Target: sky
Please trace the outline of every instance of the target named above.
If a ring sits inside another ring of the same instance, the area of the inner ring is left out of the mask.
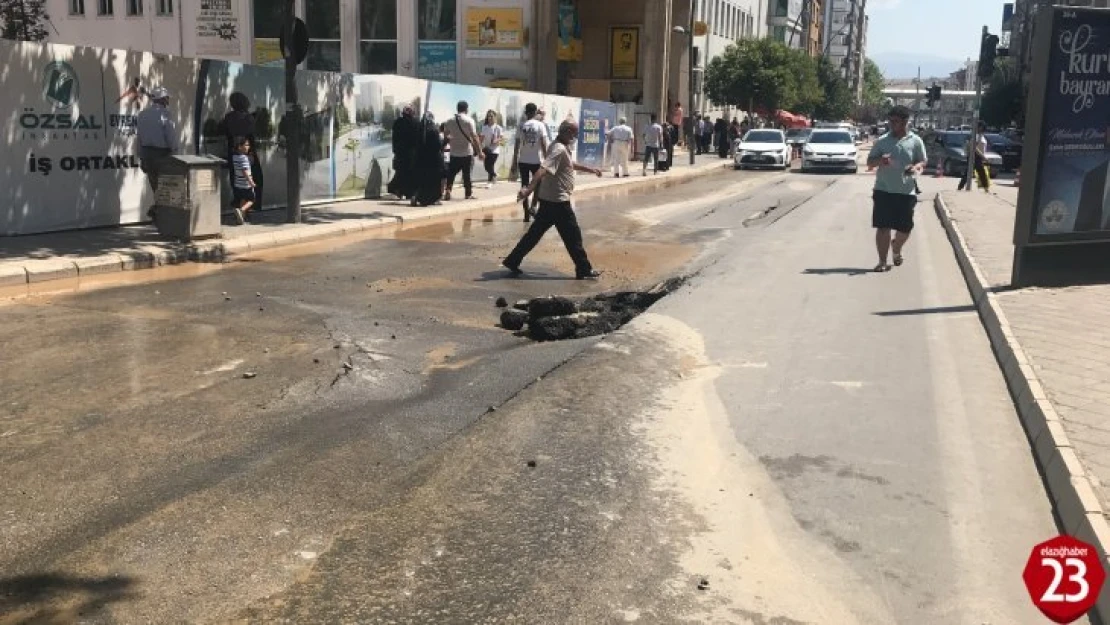
[[[889,77],[912,77],[908,76],[893,76],[883,67],[884,63],[899,68],[903,75],[915,56],[920,56],[927,67],[935,67],[940,60],[950,61],[954,64],[969,58],[978,58],[981,29],[985,24],[993,34],[999,34],[1001,23],[1004,0],[868,0],[866,8],[870,21],[866,54],[875,60]],[[954,66],[948,71],[955,71],[959,66]],[[930,73],[923,68],[923,74]]]

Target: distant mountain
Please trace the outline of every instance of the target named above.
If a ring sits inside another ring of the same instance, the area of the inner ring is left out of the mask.
[[[908,79],[917,77],[919,67],[923,78],[931,76],[947,77],[950,73],[961,69],[967,61],[956,58],[948,58],[921,54],[892,52],[868,55],[880,68],[886,79]]]

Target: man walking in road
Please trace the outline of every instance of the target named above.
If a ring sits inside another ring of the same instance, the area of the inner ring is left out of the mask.
[[[592,268],[583,245],[582,236],[571,202],[575,184],[575,172],[580,171],[602,176],[601,170],[575,163],[568,148],[578,135],[579,129],[576,123],[568,120],[561,124],[555,141],[551,146],[541,167],[530,184],[518,193],[518,199],[523,200],[535,192],[540,206],[532,225],[502,264],[514,275],[521,274],[520,265],[525,257],[540,241],[550,227],[555,226],[575,265],[576,279],[596,279],[601,274]]]
[[[141,168],[146,175],[153,191],[157,193],[160,173],[167,158],[179,150],[178,134],[175,124],[168,111],[169,91],[162,87],[157,87],[150,92],[152,103],[137,116],[136,127]],[[154,207],[146,213],[149,218],[154,219]]]
[[[876,245],[879,261],[874,270],[878,272],[888,272],[891,267],[887,262],[888,252],[893,250],[893,260],[895,267],[903,264],[902,249],[908,240],[914,225],[913,218],[917,200],[915,192],[916,178],[923,170],[927,158],[923,140],[907,128],[910,112],[905,106],[895,106],[889,114],[890,132],[875,142],[868,156],[867,164],[869,168],[877,168],[873,197],[872,225],[876,230]],[[894,230],[893,243],[890,237]]]
[[[481,149],[481,145],[476,136],[477,130],[476,125],[468,114],[469,104],[465,101],[460,101],[457,105],[457,114],[445,124],[450,131],[450,161],[447,188],[444,199],[449,201],[456,176],[461,170],[466,199],[475,199],[472,190],[472,172],[475,154],[480,159],[485,159]]]
[[[651,122],[644,132],[644,140],[645,150],[642,171],[642,175],[646,176],[648,160],[651,160],[653,164],[653,172],[658,175],[659,167],[660,150],[663,144],[663,128],[658,122],[658,117],[654,112],[651,116]]]
[[[547,129],[544,123],[537,119],[538,113],[538,106],[533,103],[528,103],[524,110],[526,121],[522,124],[517,133],[514,152],[516,156],[522,189],[528,187],[531,180],[538,170],[548,151]],[[523,222],[529,222],[534,215],[534,211],[526,197],[523,201],[524,215]]]
[[[612,162],[612,167],[615,177],[628,176],[628,167],[634,134],[633,130],[628,126],[626,118],[622,117],[618,121],[618,125],[609,130],[608,137]]]

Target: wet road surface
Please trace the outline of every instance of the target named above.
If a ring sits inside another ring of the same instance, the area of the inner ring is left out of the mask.
[[[526,279],[507,280],[497,264],[524,230],[514,210],[409,228],[396,233],[261,253],[225,266],[174,268],[82,284],[78,293],[40,294],[1,305],[0,456],[6,478],[0,485],[0,622],[433,622],[1040,623],[1020,588],[1020,565],[1032,544],[1056,533],[1032,460],[978,322],[972,315],[910,314],[968,304],[954,261],[929,211],[921,211],[911,264],[897,274],[865,275],[851,268],[873,265],[865,207],[869,178],[728,172],[650,194],[593,195],[579,202],[588,252],[605,275],[600,283],[578,282],[554,231],[525,263]],[[689,285],[610,338],[536,344],[495,327],[493,300],[641,287],[674,275],[698,272]]]

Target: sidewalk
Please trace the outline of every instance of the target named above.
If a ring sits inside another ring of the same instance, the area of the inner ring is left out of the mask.
[[[241,226],[223,226],[221,237],[185,243],[162,239],[151,224],[0,238],[0,288],[82,276],[148,268],[186,262],[221,262],[227,257],[280,246],[302,243],[366,230],[472,212],[504,208],[514,205],[519,183],[504,181],[489,189],[476,180],[475,190],[476,200],[462,200],[462,189],[457,189],[454,200],[426,208],[410,206],[406,200],[375,200],[348,201],[302,208],[302,224],[286,224],[284,210],[268,211],[256,216],[258,223]],[[603,188],[628,187],[634,189],[672,183],[731,166],[731,161],[702,155],[691,169],[686,152],[678,152],[672,170],[666,173],[641,177],[638,162],[631,163],[632,177],[616,179],[607,171],[601,180],[579,173],[577,186],[580,193]]]
[[[1017,190],[1008,184],[995,186],[999,195],[946,191],[937,196],[936,211],[947,229],[1023,422],[1065,532],[1099,546],[1105,561],[1110,546],[1110,532],[1105,511],[1110,509],[1110,284],[1053,289],[1009,287],[1013,254],[1012,238]],[[1105,621],[1110,614],[1110,593],[1104,588],[1098,610]]]

